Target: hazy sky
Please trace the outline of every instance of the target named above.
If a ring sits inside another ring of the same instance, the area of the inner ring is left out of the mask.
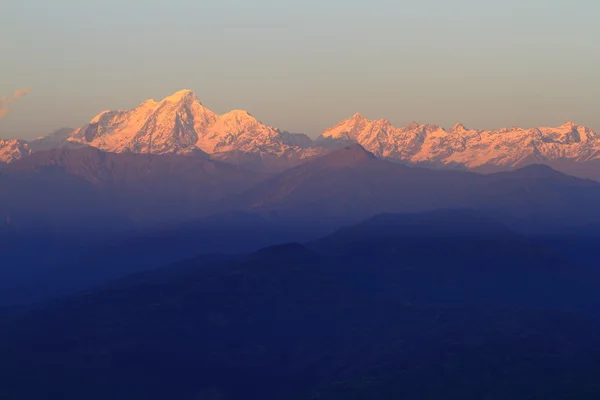
[[[0,119],[0,137],[34,137],[64,126],[77,127],[104,109],[128,109],[149,98],[161,98],[181,89],[193,89],[206,106],[220,113],[237,108],[246,109],[260,120],[282,129],[315,135],[325,128],[359,111],[369,118],[388,118],[397,126],[414,121],[450,126],[459,121],[472,128],[495,128],[503,126],[557,125],[570,119],[600,131],[599,91],[600,87],[600,3],[596,0],[363,0],[162,0],[0,0],[0,97],[8,98],[18,90],[30,88],[30,94],[4,105],[6,115]]]

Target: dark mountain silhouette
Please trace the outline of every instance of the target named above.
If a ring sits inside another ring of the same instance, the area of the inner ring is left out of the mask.
[[[464,212],[501,223],[512,230],[530,233],[560,233],[584,224],[600,223],[600,184],[562,174],[545,166],[533,165],[515,171],[486,175],[457,171],[439,171],[411,167],[378,159],[358,145],[349,145],[275,175],[210,160],[203,154],[183,155],[111,154],[92,148],[55,150],[37,153],[0,169],[0,230],[3,265],[0,269],[0,304],[38,299],[82,289],[134,272],[155,268],[199,254],[215,253],[234,254],[252,251],[261,247],[293,241],[308,241],[381,213],[418,213],[436,210],[472,210]],[[426,217],[420,216],[411,223],[404,217],[409,236],[434,234]],[[578,260],[587,263],[598,261],[593,237],[580,243]],[[474,215],[448,216],[447,231],[470,233],[468,222]],[[548,241],[567,257],[575,257],[577,250],[564,238]],[[384,225],[372,228],[373,237],[386,230]],[[427,253],[427,244],[413,246]],[[455,248],[469,250],[469,242]],[[413,243],[416,238],[407,238],[406,243]]]
[[[408,399],[437,398],[596,398],[600,393],[597,381],[600,362],[600,327],[596,320],[600,298],[595,287],[596,272],[560,257],[550,248],[514,233],[501,224],[470,211],[446,211],[419,215],[381,215],[305,246],[293,242],[232,258],[196,258],[161,270],[135,275],[104,287],[64,299],[3,314],[0,323],[0,394],[7,398],[90,399],[241,398],[403,398]]]
[[[281,231],[275,236],[275,228],[256,225],[252,227],[240,218],[234,223],[202,221],[202,217],[214,214],[220,198],[229,196],[261,179],[263,175],[209,160],[201,155],[169,155],[155,156],[105,153],[93,148],[81,148],[39,152],[0,169],[0,258],[0,304],[17,301],[28,301],[87,287],[140,270],[154,268],[201,253],[221,251],[228,246],[232,252],[249,251],[274,243],[277,236],[287,237]]]
[[[462,187],[465,191],[472,180],[480,179],[478,175],[459,173],[448,171],[433,171],[422,169],[415,169],[399,164],[380,160],[365,150],[359,145],[350,145],[286,171],[255,186],[239,197],[237,207],[250,209],[283,219],[295,219],[299,221],[314,220],[330,220],[339,223],[355,222],[378,213],[389,211],[417,212],[439,207],[443,205],[448,208],[461,206],[460,199],[465,195],[457,193]]]
[[[512,172],[502,172],[485,176],[485,183],[480,186],[476,199],[477,208],[486,210],[497,218],[501,218],[507,223],[517,226],[521,226],[537,233],[542,233],[554,230],[558,231],[598,221],[598,214],[595,205],[599,199],[598,183],[590,180],[577,178],[556,171],[545,165],[531,165]]]
[[[308,153],[291,151],[284,154],[278,155],[267,153],[253,153],[238,151],[231,151],[211,154],[210,157],[213,160],[237,166],[241,168],[270,173],[275,173],[283,171],[301,164],[310,159],[313,159],[326,153],[326,149],[318,150],[315,149],[314,153]]]
[[[600,200],[600,183],[567,176],[542,165],[532,165],[516,171],[485,175],[461,171],[444,171],[413,167],[378,159],[357,144],[335,150],[321,157],[311,159],[298,166],[274,175],[211,160],[201,154],[191,155],[150,155],[126,153],[105,153],[93,148],[57,150],[37,153],[2,168],[5,174],[39,173],[52,169],[81,178],[90,183],[123,215],[141,224],[182,221],[235,211],[258,213],[271,220],[290,225],[310,225],[316,222],[331,229],[385,212],[400,213],[462,208],[475,209],[500,219],[515,229],[544,231],[552,227],[573,226],[600,221],[600,211],[596,206]],[[23,197],[18,191],[10,195],[16,198]],[[35,193],[32,197],[42,197],[42,193]]]
[[[105,235],[129,227],[128,219],[107,193],[81,177],[76,176],[54,167],[41,170],[10,173],[0,170],[0,215],[4,224],[8,226],[10,232],[25,232],[57,234],[69,234],[76,231],[80,234]]]
[[[462,210],[438,210],[424,213],[406,214],[380,214],[358,224],[342,228],[330,235],[312,243],[311,247],[325,253],[341,254],[365,252],[371,254],[376,255],[383,251],[393,251],[394,246],[408,246],[412,243],[421,241],[433,244],[437,241],[492,240],[518,240],[518,235],[499,222],[484,215],[467,209]]]
[[[600,199],[600,183],[568,176],[541,165],[532,165],[516,171],[485,175],[461,171],[443,171],[412,167],[378,159],[358,145],[350,145],[286,171],[254,186],[237,199],[234,207],[253,210],[275,218],[300,222],[309,220],[330,221],[333,226],[341,224],[354,223],[379,213],[388,212],[398,213],[421,212],[438,209],[464,208],[475,209],[502,220],[514,228],[531,231],[600,221],[600,211],[595,205]]]
[[[89,250],[92,244],[104,241],[108,237],[119,238],[123,233],[133,228],[132,223],[107,194],[83,178],[68,174],[58,169],[46,169],[40,171],[21,173],[0,173],[0,260],[0,304],[5,304],[6,300],[15,298],[33,288],[33,282],[39,282],[42,288],[52,285],[52,281],[40,282],[40,272],[50,269],[54,266],[76,261]],[[80,269],[85,270],[85,265],[80,265]]]
[[[79,291],[97,286],[132,273],[159,268],[174,262],[191,258],[198,255],[216,254],[226,256],[245,254],[266,246],[294,241],[312,240],[324,232],[317,226],[302,230],[276,224],[258,215],[239,213],[229,213],[205,218],[190,222],[155,226],[145,231],[135,230],[100,239],[74,238],[17,236],[0,246],[3,251],[4,268],[0,268],[0,305],[27,303]],[[35,253],[26,250],[35,247]]]
[[[180,220],[209,215],[214,212],[215,202],[222,198],[233,195],[261,180],[266,176],[262,173],[243,169],[230,165],[213,161],[200,154],[188,155],[151,155],[127,153],[106,153],[94,148],[64,149],[35,153],[6,167],[6,173],[27,172],[37,172],[50,169],[58,169],[68,174],[82,178],[93,184],[107,196],[126,214],[132,219],[142,222]]]
[[[520,235],[508,229],[505,225],[479,213],[467,210],[453,211],[437,211],[420,214],[394,215],[380,215],[353,226],[343,228],[332,234],[309,244],[310,248],[321,253],[350,257],[346,262],[367,265],[391,263],[394,267],[386,269],[390,282],[396,282],[398,292],[403,293],[414,300],[437,299],[444,303],[451,301],[461,302],[468,298],[478,298],[481,305],[485,300],[493,303],[497,301],[525,304],[538,307],[558,306],[555,293],[568,293],[569,304],[588,310],[593,310],[595,306],[590,306],[594,283],[600,278],[600,272],[592,264],[576,261],[563,250],[565,243],[557,242],[551,244],[540,239]],[[559,302],[566,303],[563,297]]]
[[[583,162],[579,162],[565,159],[557,159],[548,162],[548,165],[555,169],[570,175],[593,180],[600,181],[600,159],[595,159]]]

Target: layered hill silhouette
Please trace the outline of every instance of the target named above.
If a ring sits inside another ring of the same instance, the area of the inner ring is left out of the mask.
[[[0,168],[0,253],[3,263],[0,273],[0,304],[32,301],[85,288],[138,271],[152,269],[199,254],[214,253],[236,254],[291,240],[310,240],[380,214],[432,212],[438,210],[465,210],[500,223],[518,233],[556,235],[546,239],[562,250],[561,254],[587,262],[595,262],[600,259],[593,251],[597,235],[593,233],[577,240],[578,245],[565,245],[574,232],[583,232],[600,223],[600,184],[594,181],[576,178],[556,171],[545,165],[531,165],[518,170],[484,175],[465,171],[435,170],[405,165],[378,158],[358,144],[351,144],[305,161],[300,165],[281,172],[270,172],[214,160],[205,154],[146,154],[104,152],[91,146],[40,151]],[[417,235],[420,225],[430,234],[428,220],[416,220],[412,234]],[[415,243],[415,247],[427,253],[427,244]],[[457,219],[454,225],[467,227],[466,222]]]
[[[580,224],[599,219],[600,215],[595,209],[594,203],[600,199],[599,183],[565,175],[542,165],[532,165],[516,171],[486,175],[457,171],[434,170],[412,167],[379,159],[357,144],[347,146],[283,172],[256,185],[241,196],[239,206],[285,219],[300,218],[305,220],[318,219],[329,219],[337,223],[356,222],[372,215],[384,212],[419,212],[442,208],[471,208],[498,217],[513,227],[523,229]]]
[[[0,334],[0,393],[7,398],[23,399],[41,396],[51,399],[100,398],[265,398],[395,398],[418,399],[428,397],[454,399],[501,396],[512,398],[593,398],[600,393],[597,383],[600,329],[596,319],[600,299],[594,286],[599,272],[568,260],[543,245],[510,231],[504,225],[472,211],[441,211],[417,215],[381,215],[307,245],[292,243],[268,248],[232,259],[196,258],[157,271],[144,273],[69,298],[3,313]]]
[[[75,215],[90,209],[86,204],[97,204],[90,215],[97,213],[127,220],[137,225],[188,220],[233,212],[256,213],[270,220],[293,225],[318,223],[332,229],[348,223],[354,223],[379,213],[421,212],[438,209],[470,208],[494,216],[516,229],[543,229],[582,225],[600,221],[600,212],[596,206],[600,200],[600,183],[569,176],[542,165],[531,165],[515,171],[483,175],[464,171],[434,170],[409,166],[380,159],[354,143],[279,173],[272,173],[216,161],[201,155],[154,155],[127,153],[106,153],[92,147],[77,149],[64,149],[40,152],[1,168],[4,185],[0,197],[0,211],[13,229],[24,229],[25,221],[47,220],[49,224],[61,224],[61,215],[71,212]],[[38,200],[45,197],[53,207],[38,207],[41,214],[32,213],[36,208],[24,199]],[[52,181],[61,182],[60,190],[52,190]],[[61,202],[59,196],[67,196],[78,201]],[[15,182],[33,183],[28,186]]]
[[[146,221],[182,220],[210,214],[216,201],[240,192],[263,179],[267,174],[257,171],[251,171],[227,164],[214,161],[202,156],[166,155],[148,155],[129,153],[107,153],[92,147],[79,149],[62,149],[35,153],[30,157],[11,164],[4,171],[11,176],[29,176],[50,171],[67,176],[76,177],[92,185],[103,194],[130,219]],[[11,195],[17,199],[25,196],[15,192]],[[82,201],[80,208],[86,206]],[[69,194],[67,189],[63,194]],[[73,209],[79,208],[74,204]]]

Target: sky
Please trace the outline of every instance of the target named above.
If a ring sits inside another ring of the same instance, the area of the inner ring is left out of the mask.
[[[105,109],[130,109],[149,98],[159,99],[182,89],[193,89],[204,105],[218,113],[244,108],[264,123],[286,130],[315,136],[328,127],[359,112],[371,119],[386,118],[399,127],[415,121],[449,127],[460,121],[469,128],[492,129],[508,126],[557,126],[569,119],[600,131],[599,93],[600,85],[600,3],[596,0],[392,0],[252,0],[0,0],[0,137],[34,138],[64,127],[79,127]]]

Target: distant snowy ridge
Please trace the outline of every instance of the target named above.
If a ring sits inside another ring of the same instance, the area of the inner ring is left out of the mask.
[[[558,127],[544,127],[528,129],[516,127],[497,130],[476,130],[468,129],[461,124],[456,124],[450,131],[436,125],[423,125],[415,122],[405,127],[396,128],[387,120],[369,120],[358,113],[352,117],[324,131],[317,142],[321,144],[356,142],[379,157],[414,163],[429,163],[439,165],[451,165],[474,169],[488,167],[515,167],[535,162],[542,163],[560,159],[578,162],[584,162],[600,158],[600,139],[596,133],[590,129],[576,124],[570,121]]]

